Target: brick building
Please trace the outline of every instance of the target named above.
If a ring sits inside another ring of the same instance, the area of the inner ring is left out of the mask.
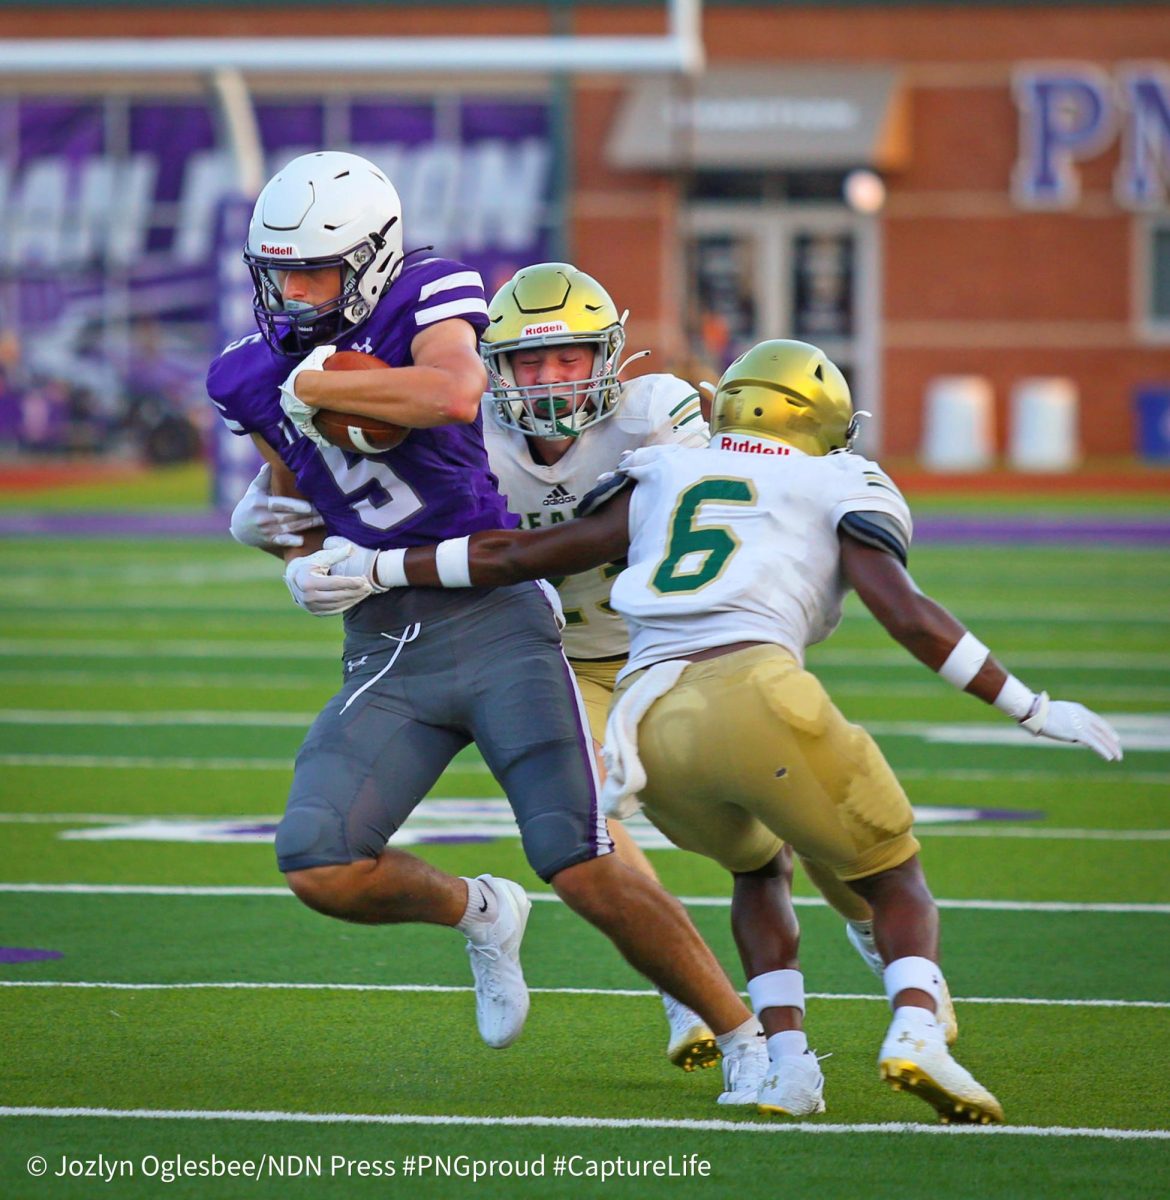
[[[740,347],[764,336],[803,336],[822,343],[850,370],[860,406],[877,411],[882,452],[908,455],[920,447],[925,386],[938,375],[980,374],[994,386],[1001,445],[1010,389],[1021,377],[1067,376],[1079,390],[1081,441],[1090,455],[1126,455],[1135,449],[1134,396],[1145,383],[1170,384],[1170,8],[1163,4],[745,3],[708,0],[701,18],[708,70],[696,78],[607,74],[447,77],[335,72],[317,77],[246,76],[256,101],[299,94],[356,95],[443,102],[453,96],[544,106],[548,152],[540,253],[563,253],[600,278],[630,313],[630,345],[653,347],[655,364],[715,371]],[[666,16],[660,2],[512,4],[275,5],[81,6],[0,4],[0,39],[53,37],[366,35],[639,34],[662,32]],[[94,92],[143,96],[198,94],[203,83],[180,73],[165,78],[6,76],[8,98]]]

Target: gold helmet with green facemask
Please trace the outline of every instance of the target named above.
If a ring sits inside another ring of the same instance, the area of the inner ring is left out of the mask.
[[[846,379],[822,350],[810,344],[793,340],[772,340],[759,343],[732,362],[721,377],[713,400],[710,426],[713,434],[738,433],[780,441],[809,455],[820,456],[851,448],[858,425]]]
[[[609,294],[595,279],[568,263],[548,262],[522,268],[494,296],[489,307],[489,324],[480,344],[495,402],[494,415],[500,424],[530,437],[559,439],[578,436],[583,429],[612,415],[620,400],[619,372],[631,359],[618,363],[625,341],[624,323],[628,313],[619,314]],[[519,350],[579,345],[593,349],[590,377],[579,382],[518,386],[510,357]]]

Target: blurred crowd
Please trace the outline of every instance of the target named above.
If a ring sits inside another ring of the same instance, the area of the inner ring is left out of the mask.
[[[183,462],[199,456],[203,452],[207,421],[202,383],[206,356],[190,350],[152,321],[136,321],[124,337],[111,340],[103,324],[92,321],[54,330],[51,337],[24,339],[12,328],[0,328],[0,455],[97,455],[140,459],[155,463]]]

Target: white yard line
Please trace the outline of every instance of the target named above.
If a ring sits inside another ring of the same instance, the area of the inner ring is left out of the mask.
[[[287,756],[266,758],[154,756],[26,754],[0,754],[0,766],[40,768],[97,769],[194,770],[271,770],[292,771],[293,757],[291,753]],[[466,762],[455,762],[448,766],[448,771],[486,775],[491,773],[485,763],[474,760]],[[1170,772],[1165,776],[1170,781]]]
[[[293,765],[292,756],[270,758],[150,756],[137,757],[131,756],[20,754],[0,754],[0,765],[12,767],[85,769],[170,770],[274,770],[291,771]]]
[[[461,985],[320,983],[275,981],[213,981],[158,983],[95,981],[0,980],[0,988],[138,991],[145,992],[218,990],[262,991],[298,991],[471,994],[475,988]],[[981,997],[955,995],[954,999],[964,1004],[1015,1006],[1127,1009],[1170,1009],[1170,1001],[1154,1001],[1090,998]],[[589,987],[529,987],[532,994],[632,998],[661,998],[656,990]],[[828,1001],[854,1001],[887,1003],[882,994],[808,992],[807,998]]]
[[[6,668],[0,663],[0,680],[9,685],[48,687],[56,691],[64,687],[157,687],[191,689],[236,689],[251,688],[285,692],[291,690],[312,690],[319,693],[332,682],[316,678],[302,667],[295,672],[240,674],[206,672],[175,672],[163,667],[156,671],[127,672],[112,666],[107,670],[84,670],[38,671],[21,668]],[[1136,689],[1135,700],[1154,699],[1157,689]]]
[[[904,1122],[846,1124],[712,1120],[673,1120],[626,1117],[613,1118],[539,1115],[498,1117],[455,1115],[324,1113],[278,1111],[117,1109],[90,1107],[0,1106],[0,1117],[119,1119],[134,1120],[195,1120],[236,1122],[341,1125],[480,1127],[528,1127],[626,1130],[630,1128],[681,1131],[769,1134],[921,1134],[943,1136],[1013,1136],[1144,1141],[1170,1140],[1170,1129],[1132,1130],[1111,1128],[995,1125],[991,1126],[924,1124]]]
[[[1123,667],[1165,670],[1170,665],[1170,654],[1144,651],[1092,652],[1081,653],[1069,650],[1020,650],[1011,653],[1011,667],[1039,667],[1063,669],[1114,671]],[[812,649],[809,655],[810,668],[815,672],[818,665],[838,667],[889,667],[912,666],[921,671],[922,666],[901,649]]]
[[[147,895],[183,897],[269,897],[290,898],[293,894],[283,886],[210,885],[151,885],[60,883],[8,883],[0,883],[0,893],[28,894],[138,896]],[[1027,901],[976,899],[935,899],[939,908],[985,911],[1170,915],[1170,903]],[[709,896],[679,896],[679,900],[689,907],[729,907],[729,898]],[[824,907],[826,902],[820,897],[793,896],[793,904],[800,907]],[[551,892],[527,893],[533,902],[561,903],[560,898]]]
[[[100,641],[61,638],[52,640],[8,638],[0,640],[0,656],[43,659],[66,658],[73,660],[88,658],[128,659],[136,663],[160,657],[183,658],[221,658],[241,663],[253,659],[315,659],[325,662],[340,657],[340,636],[336,643],[316,642],[221,640],[156,639],[140,637],[133,641]]]
[[[1156,842],[1170,840],[1170,829],[1114,830],[1110,829],[996,826],[992,827],[965,825],[947,826],[924,823],[915,827],[916,836],[1020,839],[1031,840],[1089,840],[1131,842]],[[247,815],[223,814],[184,814],[168,813],[163,816],[144,814],[0,812],[0,824],[107,825],[135,824],[150,820],[165,822],[211,822],[241,825],[275,824],[281,819],[280,814]],[[475,803],[474,798],[443,798],[444,805],[462,802]],[[482,821],[482,816],[476,816],[476,821]]]
[[[181,770],[194,769],[221,770],[291,770],[292,756],[264,758],[97,755],[26,754],[0,753],[0,766],[40,768]],[[1114,772],[1095,768],[1075,773],[1063,770],[1007,770],[941,767],[937,769],[907,768],[897,772],[900,779],[911,782],[950,780],[960,783],[1050,781],[1056,779],[1103,782],[1118,786],[1118,775]],[[1125,784],[1139,783],[1160,785],[1170,783],[1170,771],[1131,771],[1124,768],[1121,774]],[[490,773],[484,762],[472,760],[453,764],[447,769],[478,774]]]
[[[0,725],[122,727],[171,726],[268,727],[276,728],[293,727],[307,729],[315,717],[315,713],[276,712],[229,710],[171,710],[157,711],[0,709]]]
[[[69,658],[125,658],[140,662],[155,657],[207,658],[218,657],[240,662],[252,659],[289,658],[311,658],[326,661],[340,654],[340,641],[306,641],[274,640],[270,642],[224,639],[139,638],[98,640],[59,638],[0,638],[0,657]],[[1108,652],[1085,652],[1020,649],[1012,652],[1012,668],[1041,668],[1116,671],[1120,668],[1163,670],[1170,668],[1170,654],[1144,651]],[[900,649],[815,649],[809,657],[813,671],[819,665],[862,669],[900,667],[922,671],[921,665]]]

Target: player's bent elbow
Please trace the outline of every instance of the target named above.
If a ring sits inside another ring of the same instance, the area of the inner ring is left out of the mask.
[[[453,388],[439,400],[439,410],[447,424],[473,424],[480,413],[482,391],[477,390],[473,391],[465,388]]]

